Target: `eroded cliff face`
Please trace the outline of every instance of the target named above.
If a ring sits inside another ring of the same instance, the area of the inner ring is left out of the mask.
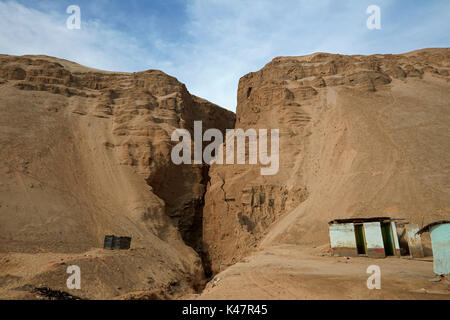
[[[0,296],[23,298],[15,288],[30,284],[65,290],[67,264],[79,264],[83,273],[83,298],[173,298],[202,288],[205,279],[203,265],[217,272],[247,256],[254,248],[288,243],[315,246],[328,243],[328,221],[335,218],[381,216],[402,217],[419,224],[450,218],[450,168],[447,161],[450,148],[450,49],[427,49],[400,55],[347,56],[319,53],[302,57],[278,57],[257,72],[244,76],[239,82],[237,115],[190,94],[185,86],[163,72],[152,70],[130,74],[94,70],[64,60],[41,56],[16,57],[0,55],[0,271]],[[203,130],[210,128],[280,129],[280,166],[277,174],[262,176],[259,165],[174,165],[170,159],[172,131],[183,127],[192,133],[194,120],[202,120]],[[111,252],[101,249],[104,234],[128,235],[133,237],[131,251]]]
[[[204,165],[174,166],[169,156],[173,145],[170,138],[176,128],[192,129],[194,120],[203,120],[203,129],[216,128],[223,130],[234,126],[234,114],[207,101],[191,95],[183,84],[160,71],[152,70],[135,73],[114,73],[90,69],[64,60],[41,56],[19,57],[0,55],[0,252],[5,253],[23,252],[29,254],[20,258],[27,259],[38,253],[78,254],[102,248],[104,235],[111,234],[132,236],[133,250],[116,255],[112,264],[104,263],[99,252],[89,253],[94,263],[83,267],[86,274],[93,272],[98,276],[84,287],[88,297],[108,298],[135,291],[155,292],[155,297],[168,297],[200,287],[204,277],[200,259],[193,249],[201,251],[203,197],[206,189],[208,167]],[[64,267],[59,265],[51,272],[37,269],[31,273],[35,281],[65,290],[64,273],[57,275]],[[123,273],[119,285],[113,279],[118,277],[104,269],[116,268]],[[30,281],[30,274],[13,282]],[[6,273],[10,270],[7,263],[1,263]],[[13,256],[7,261],[15,261]]]
[[[400,55],[349,56],[320,53],[302,57],[278,57],[259,71],[243,76],[239,83],[236,128],[249,129],[280,129],[280,170],[275,176],[261,176],[259,165],[213,165],[210,170],[211,184],[207,191],[204,212],[204,240],[215,272],[242,259],[255,247],[283,243],[320,245],[328,243],[328,222],[334,218],[382,216],[402,217],[420,225],[439,218],[449,218],[450,206],[450,168],[448,164],[450,145],[450,49],[427,49]]]

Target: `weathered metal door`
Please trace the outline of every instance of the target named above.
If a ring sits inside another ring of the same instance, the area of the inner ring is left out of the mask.
[[[423,258],[424,254],[420,235],[416,234],[419,230],[418,225],[416,224],[410,224],[406,225],[407,238],[410,256],[413,258]]]

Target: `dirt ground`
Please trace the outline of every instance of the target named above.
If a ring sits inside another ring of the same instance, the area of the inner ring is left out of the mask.
[[[450,281],[432,282],[436,277],[433,272],[432,256],[417,260],[412,260],[407,257],[390,257],[383,259],[372,259],[365,257],[331,257],[326,247],[309,248],[291,245],[284,245],[269,248],[259,251],[215,276],[213,280],[209,282],[202,294],[185,296],[186,299],[323,299],[450,299]],[[371,274],[365,273],[370,265],[379,265],[381,272],[381,289],[368,290],[367,281]]]
[[[282,245],[258,250],[253,254],[216,275],[206,286],[201,294],[183,295],[183,289],[174,284],[162,291],[150,290],[152,284],[142,277],[134,279],[125,276],[134,272],[127,266],[132,265],[151,279],[153,271],[149,269],[145,272],[148,256],[144,248],[135,248],[129,251],[114,251],[95,249],[85,253],[75,254],[44,253],[40,254],[14,253],[0,255],[0,298],[5,299],[44,299],[30,290],[35,287],[49,287],[56,290],[66,291],[71,294],[90,299],[165,299],[169,298],[209,300],[244,299],[256,300],[293,299],[410,299],[450,299],[450,280],[435,282],[437,278],[433,272],[433,258],[413,259],[404,256],[400,258],[371,259],[366,257],[332,257],[327,246],[311,248],[306,246]],[[72,264],[79,265],[82,270],[82,290],[67,290],[65,281],[69,276],[65,269]],[[381,289],[368,290],[367,281],[371,274],[367,273],[367,268],[372,265],[380,266],[381,273]],[[129,282],[142,282],[141,289],[131,293],[126,290],[130,286]],[[164,295],[163,291],[171,292],[170,297]]]
[[[130,250],[115,251],[102,249],[94,249],[87,252],[71,254],[44,252],[39,254],[31,253],[10,253],[0,254],[0,299],[7,300],[15,299],[26,300],[47,299],[31,291],[35,288],[47,288],[64,292],[88,300],[119,299],[174,299],[189,291],[189,285],[201,289],[204,283],[193,277],[186,271],[183,282],[173,280],[173,274],[179,272],[175,266],[167,267],[164,262],[165,256],[159,253],[150,251],[142,247],[135,247]],[[70,265],[79,266],[81,271],[81,290],[69,290],[66,285],[66,281],[71,275],[66,272]],[[191,282],[187,286],[184,281]]]

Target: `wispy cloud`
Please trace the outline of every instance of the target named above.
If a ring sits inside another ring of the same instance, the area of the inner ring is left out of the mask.
[[[68,16],[65,12],[56,13],[51,11],[45,12],[11,1],[9,2],[0,2],[0,52],[8,54],[44,54],[76,61],[91,67],[108,70],[127,71],[139,71],[145,65],[149,66],[157,64],[156,59],[152,57],[134,36],[109,27],[98,20],[83,20],[82,30],[70,30],[66,28],[66,20]],[[164,65],[164,61],[159,60],[158,64]]]
[[[26,0],[0,1],[0,52],[11,54],[45,54],[72,60],[94,68],[122,71],[138,71],[148,69],[160,69],[184,82],[191,92],[227,108],[234,110],[236,103],[236,91],[239,78],[249,72],[257,70],[277,55],[302,55],[320,51],[354,54],[402,52],[425,47],[448,46],[450,25],[450,5],[447,0],[426,2],[385,0],[314,1],[300,0],[272,1],[265,0],[253,1],[227,0],[157,1],[142,1],[120,2],[78,0],[83,19],[81,30],[68,30],[65,25],[66,18],[65,5],[68,1],[56,3],[52,1],[35,2]],[[366,28],[366,7],[371,4],[378,4],[382,10],[382,29],[374,31]]]

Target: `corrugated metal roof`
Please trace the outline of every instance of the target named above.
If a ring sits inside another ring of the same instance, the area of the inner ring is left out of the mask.
[[[417,232],[417,234],[421,234],[430,230],[430,228],[436,225],[445,224],[449,223],[450,225],[450,221],[448,220],[441,220],[429,224],[425,226]]]
[[[371,217],[369,218],[353,218],[337,219],[330,221],[329,224],[333,224],[350,223],[356,223],[375,222],[388,222],[396,220],[406,220],[402,218],[381,217]]]

